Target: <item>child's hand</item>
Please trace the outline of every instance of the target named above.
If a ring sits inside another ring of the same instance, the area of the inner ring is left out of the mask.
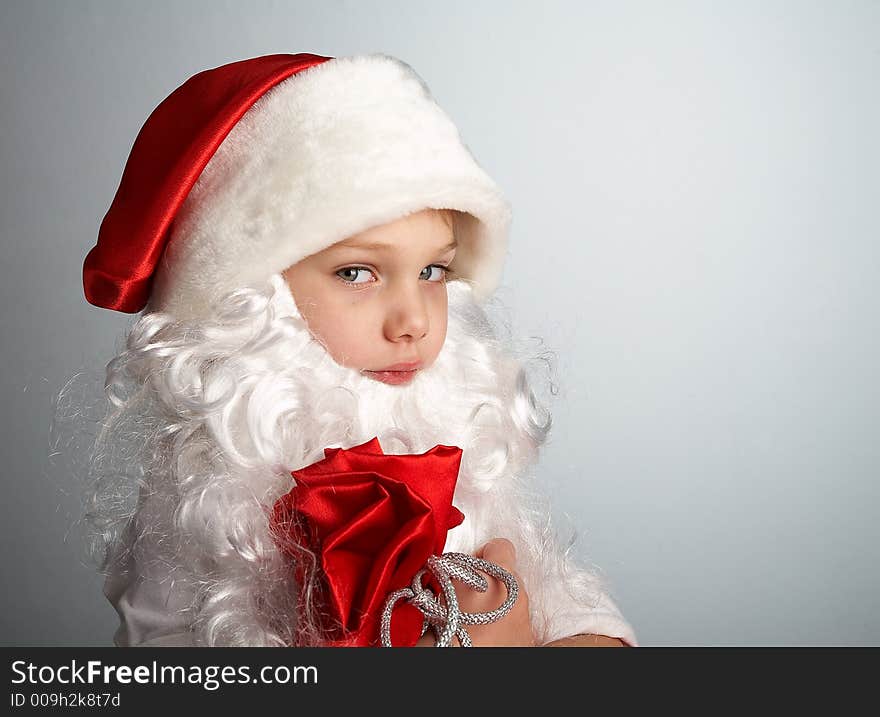
[[[466,625],[467,630],[474,646],[535,646],[535,640],[530,621],[528,596],[524,588],[523,581],[516,571],[516,559],[515,548],[511,542],[502,538],[497,538],[490,541],[476,552],[476,556],[494,563],[515,576],[519,586],[519,594],[510,612],[503,618],[487,625]],[[503,603],[507,595],[505,585],[494,577],[483,574],[489,585],[486,592],[481,593],[458,582],[454,582],[461,612],[487,612],[495,609]],[[434,644],[434,634],[429,630],[418,642],[416,646],[430,646]],[[457,637],[452,640],[452,646],[460,646]]]
[[[496,564],[513,575],[516,579],[519,586],[519,594],[510,612],[502,619],[487,625],[468,625],[467,628],[474,646],[518,646],[531,647],[535,646],[535,639],[530,620],[529,599],[521,577],[516,571],[516,555],[514,546],[510,541],[503,538],[497,538],[490,541],[476,552],[476,556]],[[493,610],[502,604],[507,595],[506,588],[500,580],[484,574],[489,584],[488,590],[482,594],[460,583],[455,583],[460,609],[464,612],[484,612]],[[459,645],[456,638],[454,644]]]

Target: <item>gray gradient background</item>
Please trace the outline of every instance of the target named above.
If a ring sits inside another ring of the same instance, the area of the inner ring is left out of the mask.
[[[541,336],[558,355],[560,389],[551,441],[541,463],[555,503],[580,529],[579,553],[603,568],[622,609],[644,645],[880,645],[878,490],[878,304],[880,3],[874,2],[311,2],[6,2],[0,8],[0,188],[3,483],[2,642],[8,645],[109,645],[117,620],[68,531],[77,507],[71,484],[50,470],[47,436],[53,393],[78,366],[106,364],[131,318],[90,307],[82,297],[80,268],[118,184],[133,139],[154,106],[193,73],[234,60],[281,51],[342,55],[381,51],[406,59],[424,77],[476,155],[514,203],[515,220],[502,291],[520,334]]]

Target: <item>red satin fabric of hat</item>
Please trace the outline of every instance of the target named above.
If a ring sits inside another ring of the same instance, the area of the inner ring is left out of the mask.
[[[465,518],[452,503],[462,453],[460,448],[439,445],[421,455],[384,455],[377,439],[351,449],[326,449],[324,460],[292,474],[298,485],[276,503],[273,513],[273,533],[287,536],[291,527],[305,525],[305,533],[294,536],[318,553],[324,584],[324,598],[330,619],[327,625],[334,646],[372,646],[378,643],[381,612],[389,592],[408,586],[430,555],[442,553],[448,532]],[[415,608],[401,601],[394,611],[391,634],[393,645],[413,646],[421,633],[422,614]],[[294,515],[305,521],[292,520]]]
[[[153,276],[166,244],[169,230],[178,210],[211,157],[240,118],[266,91],[297,72],[334,58],[303,53],[269,55],[232,63],[196,74],[170,95],[155,109],[141,129],[134,143],[114,199],[101,224],[96,245],[86,257],[83,269],[84,294],[89,302],[98,306],[129,313],[140,311],[148,301]]]

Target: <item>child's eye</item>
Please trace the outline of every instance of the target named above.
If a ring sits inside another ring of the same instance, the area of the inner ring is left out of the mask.
[[[424,268],[419,278],[429,281],[437,282],[442,281],[446,274],[447,268],[441,265],[434,265],[430,265]]]
[[[370,283],[369,279],[362,281],[356,280],[362,271],[372,276],[372,271],[365,267],[346,267],[336,272],[336,274],[343,282],[351,284],[359,284]]]

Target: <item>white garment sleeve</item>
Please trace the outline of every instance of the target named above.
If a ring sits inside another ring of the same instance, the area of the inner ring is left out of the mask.
[[[143,535],[137,545],[135,539],[142,526],[156,527],[150,519],[156,509],[154,498],[141,499],[137,513],[131,519],[120,540],[113,548],[104,585],[104,594],[119,614],[120,624],[114,636],[114,644],[119,647],[148,646],[194,646],[191,630],[193,587],[183,570],[173,564],[173,558],[160,548],[163,541],[150,535]]]
[[[609,593],[606,579],[599,573],[579,566],[561,546],[556,535],[549,539],[545,534],[544,543],[536,550],[517,551],[527,562],[519,567],[529,593],[532,622],[541,644],[580,634],[595,634],[619,639],[634,648],[638,644],[632,626],[626,621]]]
[[[517,569],[528,595],[532,624],[540,644],[580,634],[596,634],[619,639],[633,647],[638,645],[633,628],[625,619],[610,595],[605,581],[599,574],[577,566],[554,537],[549,538],[531,524],[535,516],[524,513],[519,514],[516,519],[518,530],[497,517],[492,510],[494,500],[476,499],[467,504],[463,498],[465,522],[449,532],[445,550],[473,554],[493,537],[504,537],[514,542],[517,556]],[[530,545],[526,535],[543,535],[542,545]]]
[[[634,647],[638,646],[634,630],[625,619],[605,588],[601,585],[597,577],[571,565],[570,560],[565,559],[567,577],[562,576],[561,571],[551,570],[548,574],[549,581],[542,588],[539,603],[533,606],[533,622],[537,623],[542,644],[578,634],[596,634],[620,639],[628,645]],[[578,587],[573,589],[572,584],[574,574],[578,574]],[[584,582],[590,587],[584,589]]]

